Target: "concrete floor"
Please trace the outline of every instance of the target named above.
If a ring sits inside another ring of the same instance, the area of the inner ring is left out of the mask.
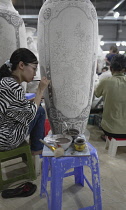
[[[126,210],[126,177],[125,179],[126,173],[126,147],[119,148],[117,152],[116,158],[109,157],[106,150],[104,149],[105,143],[100,137],[103,132],[96,126],[87,125],[87,127],[90,132],[90,137],[89,142],[97,149],[99,157],[100,163],[101,182],[102,190],[102,194],[103,210]],[[83,187],[75,185],[73,177],[68,177],[64,179],[63,188],[63,206],[62,210],[76,210],[93,204],[92,196],[91,192],[87,186]],[[39,194],[40,190],[40,184],[41,176],[39,175],[37,179],[33,182],[37,185],[37,191],[33,195],[26,198],[20,198],[4,199],[0,196],[0,210],[20,210],[24,209],[31,210],[47,210],[47,202],[46,198],[40,198]],[[85,171],[90,180],[90,171],[88,167],[86,167]]]

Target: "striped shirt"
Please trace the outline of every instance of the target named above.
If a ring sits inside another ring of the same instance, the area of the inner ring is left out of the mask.
[[[27,135],[29,127],[30,122],[33,120],[36,114],[37,110],[37,105],[33,102],[26,100],[24,90],[23,92],[22,86],[18,84],[14,78],[8,77],[4,77],[0,82],[0,150],[10,150],[15,148],[19,146],[25,139]]]

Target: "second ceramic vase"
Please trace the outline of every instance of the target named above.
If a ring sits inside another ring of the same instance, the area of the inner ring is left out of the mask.
[[[10,56],[14,50],[20,47],[27,47],[26,34],[25,27],[24,23],[22,19],[18,13],[13,6],[11,0],[0,0],[0,39],[0,65],[1,65],[7,60],[11,57]]]
[[[18,13],[13,6],[12,1],[10,0],[0,0],[0,66],[4,64],[5,61],[9,59],[14,50],[21,47],[27,47],[26,32],[24,23],[22,19]],[[22,85],[25,91],[26,89],[26,85],[27,85],[24,81],[22,84]]]

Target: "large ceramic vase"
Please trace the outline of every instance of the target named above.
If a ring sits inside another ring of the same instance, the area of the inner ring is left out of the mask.
[[[94,77],[96,70],[97,50],[98,28],[97,15],[94,7],[90,0],[47,0],[43,5],[41,9],[39,14],[38,27],[38,44],[41,75],[45,75],[51,82],[45,94],[46,107],[49,119],[51,124],[52,130],[54,134],[61,133],[65,129],[63,121],[67,122],[69,128],[73,128],[77,129],[84,134],[87,123],[91,106],[93,93]]]
[[[9,59],[13,51],[20,47],[27,47],[26,32],[24,23],[21,17],[19,16],[18,11],[16,11],[12,4],[11,0],[0,0],[0,66],[7,60]]]

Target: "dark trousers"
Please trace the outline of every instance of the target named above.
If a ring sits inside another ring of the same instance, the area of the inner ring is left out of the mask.
[[[38,109],[35,117],[34,120],[32,120],[29,127],[29,131],[28,133],[30,134],[31,148],[32,151],[36,151],[44,149],[43,148],[43,144],[38,140],[40,139],[44,139],[45,135],[45,128],[44,130],[45,119],[46,117],[44,108],[41,106],[40,105]]]
[[[116,134],[110,133],[106,131],[103,129],[102,129],[106,136],[112,137],[115,138],[126,138],[126,134]]]

